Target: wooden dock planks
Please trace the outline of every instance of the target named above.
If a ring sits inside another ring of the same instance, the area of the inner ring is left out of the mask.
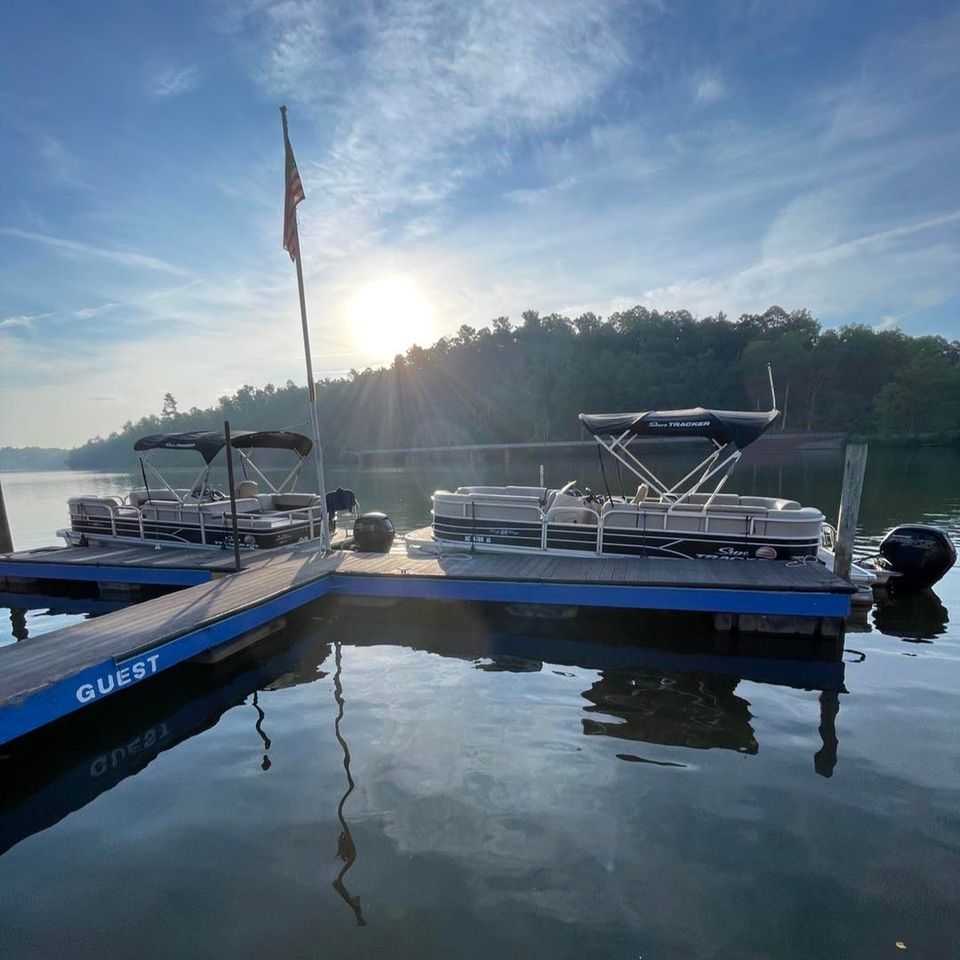
[[[333,553],[325,556],[310,544],[250,557],[244,570],[0,649],[0,744],[85,705],[81,693],[105,677],[122,678],[133,658],[152,655],[152,672],[175,665],[330,592],[447,600],[479,600],[714,612],[729,612],[839,618],[848,612],[851,587],[818,564],[712,561],[471,554],[430,555]],[[95,551],[87,547],[84,556],[70,559],[76,567],[104,564],[112,571],[120,564],[143,564],[147,561],[208,565],[214,569],[233,558],[171,557],[172,549],[160,557],[145,557],[141,548]]]

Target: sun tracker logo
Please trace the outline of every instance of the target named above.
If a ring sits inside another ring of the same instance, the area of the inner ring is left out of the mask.
[[[777,552],[775,548],[768,546],[760,546],[755,552],[755,556],[760,559],[772,560],[777,558]]]
[[[710,426],[710,422],[705,420],[692,421],[682,420],[662,420],[658,421],[650,421],[648,426],[652,428],[698,428]]]

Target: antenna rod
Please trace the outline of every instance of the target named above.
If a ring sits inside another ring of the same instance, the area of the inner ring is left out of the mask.
[[[767,366],[770,389],[771,397],[771,409],[776,409],[777,404],[772,370],[772,365],[768,362]]]

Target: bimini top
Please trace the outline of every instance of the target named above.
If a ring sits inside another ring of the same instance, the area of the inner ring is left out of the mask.
[[[579,420],[593,435],[618,436],[627,433],[631,436],[665,436],[674,437],[687,436],[704,437],[722,444],[732,443],[739,448],[745,447],[758,438],[773,422],[780,413],[776,410],[760,412],[711,410],[699,407],[693,409],[615,414],[579,414]]]
[[[225,445],[225,437],[222,432],[212,431],[193,431],[182,433],[151,435],[138,439],[134,445],[134,450],[140,452],[155,449],[178,450],[194,450],[200,453],[206,463],[210,463]],[[302,458],[306,457],[312,449],[312,441],[303,435],[285,431],[241,431],[230,432],[232,446],[243,449],[257,448],[292,449]]]

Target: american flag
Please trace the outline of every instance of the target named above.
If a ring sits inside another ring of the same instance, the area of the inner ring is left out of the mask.
[[[292,260],[297,260],[299,256],[299,241],[296,211],[297,205],[306,198],[288,135],[287,125],[286,108],[281,106],[285,151],[285,194],[283,240],[283,247],[289,254]]]

